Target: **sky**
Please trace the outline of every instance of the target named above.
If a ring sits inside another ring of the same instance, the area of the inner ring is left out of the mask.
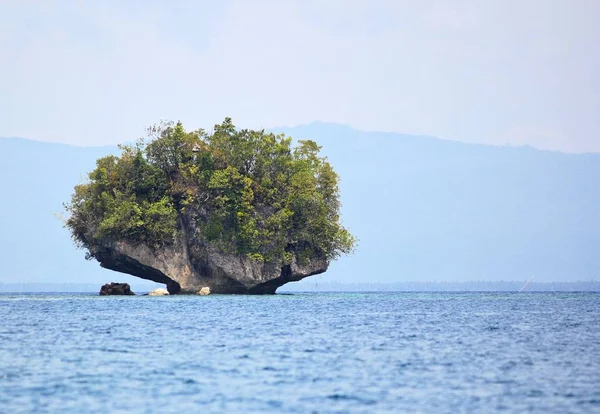
[[[600,0],[411,1],[385,0],[158,1],[108,0],[100,2],[0,0],[0,136],[14,136],[86,146],[130,142],[143,134],[144,128],[161,120],[181,120],[188,128],[209,127],[229,115],[238,127],[261,128],[298,125],[318,121],[346,124],[358,129],[428,135],[460,141],[498,145],[524,145],[567,152],[600,152]]]

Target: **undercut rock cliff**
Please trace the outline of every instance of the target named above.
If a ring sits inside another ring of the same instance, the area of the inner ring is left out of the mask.
[[[104,268],[132,275],[166,285],[170,294],[195,294],[204,287],[209,287],[212,294],[274,294],[279,287],[289,282],[298,281],[306,277],[326,272],[329,264],[325,258],[317,258],[300,262],[294,253],[291,262],[282,266],[256,261],[247,256],[224,252],[209,243],[187,238],[185,234],[191,234],[193,229],[180,222],[181,229],[174,243],[157,249],[140,243],[135,244],[125,241],[104,241],[90,245],[89,251]],[[295,253],[291,247],[290,252]]]

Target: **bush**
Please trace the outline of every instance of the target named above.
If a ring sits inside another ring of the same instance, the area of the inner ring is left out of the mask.
[[[281,263],[289,262],[291,251],[306,260],[316,256],[330,260],[352,251],[355,241],[351,234],[342,226],[339,214],[339,178],[327,160],[319,155],[320,148],[314,141],[300,141],[294,149],[291,138],[262,131],[237,130],[228,117],[209,134],[202,130],[187,132],[180,123],[167,123],[150,128],[146,139],[133,146],[123,146],[121,157],[110,156],[99,159],[95,170],[91,172],[87,183],[77,186],[67,209],[70,213],[67,225],[77,243],[84,248],[106,241],[125,240],[132,243],[144,243],[155,248],[172,243],[183,222],[193,223],[197,231],[194,236],[198,242],[212,243],[225,250],[247,255],[255,260]]]

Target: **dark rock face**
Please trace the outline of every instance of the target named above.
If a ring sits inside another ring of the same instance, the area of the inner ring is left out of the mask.
[[[116,271],[126,273],[159,283],[165,284],[170,294],[195,294],[203,288],[208,287],[211,293],[222,294],[274,294],[276,289],[288,282],[297,281],[309,276],[322,273],[327,270],[329,263],[325,258],[317,258],[301,263],[294,253],[291,263],[279,266],[271,263],[258,262],[244,255],[224,252],[196,237],[187,237],[187,234],[194,234],[195,229],[182,225],[173,245],[155,249],[142,243],[134,244],[124,241],[108,241],[91,245],[90,251],[102,267]]]
[[[112,283],[103,285],[100,291],[100,295],[136,295],[131,290],[129,284],[125,283],[116,283]]]

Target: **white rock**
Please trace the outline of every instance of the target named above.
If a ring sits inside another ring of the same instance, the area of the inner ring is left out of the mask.
[[[210,293],[210,288],[208,287],[204,287],[196,294],[201,295],[209,295]]]
[[[162,296],[169,295],[169,293],[166,289],[162,288],[158,288],[148,293],[149,296]]]

